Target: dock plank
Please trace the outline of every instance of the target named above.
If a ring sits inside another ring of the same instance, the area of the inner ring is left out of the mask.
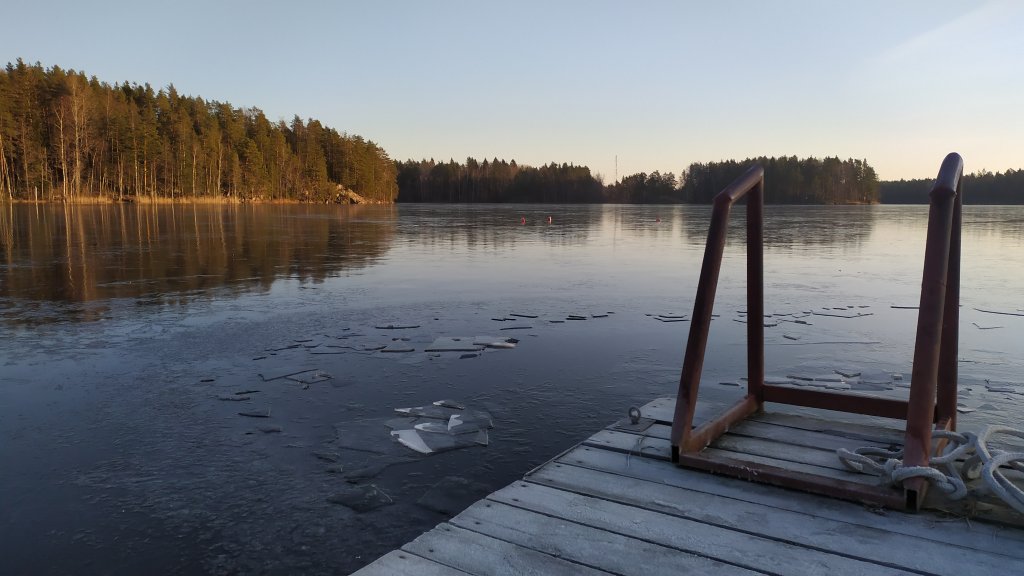
[[[639,500],[625,495],[638,488],[644,491],[649,487],[623,483],[621,477],[589,470],[565,466],[545,472],[539,477],[561,484],[564,490],[528,482],[516,483],[491,495],[489,499],[592,527],[755,570],[792,576],[816,576],[830,571],[846,575],[875,575],[912,574],[905,570],[806,547],[801,543],[794,544],[735,529],[741,523],[731,526],[710,524],[687,518],[672,507],[658,504],[658,497],[676,499],[683,490],[667,487],[641,506]],[[756,521],[751,511],[763,516],[765,508],[750,505],[739,521]],[[578,493],[579,486],[574,483],[582,475],[586,476],[583,486],[588,495]],[[727,514],[737,511],[737,507],[733,506],[715,513]],[[653,510],[651,506],[663,508],[676,514]]]
[[[894,443],[839,435],[825,432],[802,430],[776,423],[747,419],[731,427],[728,433],[732,434],[781,442],[795,446],[824,449],[833,451],[842,448],[850,450],[865,446],[884,448],[891,448]],[[902,446],[902,438],[898,445]]]
[[[584,525],[494,501],[478,502],[451,521],[454,525],[474,530],[482,530],[489,536],[527,548],[617,574],[643,576],[654,574],[732,574],[748,576],[758,573],[707,557],[687,553],[651,542]]]
[[[680,468],[670,462],[634,457],[629,459],[623,454],[586,446],[580,446],[560,456],[553,464],[577,466],[617,474],[624,477],[623,482],[629,484],[632,479],[676,487],[695,494],[708,494],[759,504],[783,511],[799,512],[810,516],[834,520],[945,543],[953,537],[963,546],[1024,559],[1024,531],[983,522],[972,522],[959,518],[942,518],[929,514],[910,514],[894,511],[872,510],[859,505],[829,498]],[[528,475],[526,479],[532,481],[550,464]]]
[[[447,524],[441,524],[402,547],[402,550],[477,576],[518,576],[524,574],[568,574],[586,576],[603,576],[609,573],[555,557],[549,554],[485,535],[475,531],[467,530]]]
[[[470,576],[469,573],[437,563],[408,552],[395,550],[378,559],[373,563],[355,572],[351,576]]]
[[[750,420],[795,428],[801,430],[826,433],[831,435],[876,442],[886,445],[891,444],[903,445],[905,438],[905,430],[873,424],[852,422],[844,420],[832,419],[827,420],[818,417],[765,411],[766,412],[752,416]]]
[[[800,430],[786,426],[751,420],[745,420],[729,428],[725,436],[738,436],[765,440],[800,448],[808,448],[828,451],[832,453],[839,448],[851,450],[861,447],[891,448],[893,444],[875,441],[838,436],[828,433]],[[670,440],[671,426],[655,423],[642,432],[642,436]],[[607,429],[629,432],[627,430],[616,430],[614,425]]]
[[[807,414],[793,414],[769,410],[774,404],[767,404],[768,409],[763,413],[750,416],[747,421],[758,422],[783,426],[857,440],[871,441],[883,445],[897,444],[902,445],[904,440],[904,430],[900,427],[883,426],[878,423],[876,419],[870,423],[850,421],[854,416],[842,413],[832,413],[837,417],[828,419]],[[675,398],[666,397],[653,400],[641,407],[642,416],[654,419],[662,424],[671,426],[675,405]],[[696,408],[695,425],[721,413],[727,406],[708,402],[699,402]]]
[[[741,453],[735,458],[744,460],[747,455],[759,456],[779,461],[811,465],[850,473],[851,471],[842,464],[835,451],[794,445],[786,443],[754,437],[749,437],[731,434],[726,434],[715,440],[710,446],[715,449]]]
[[[795,456],[775,449],[776,455],[766,456],[745,452],[740,449],[724,449],[713,445],[702,452],[708,456],[720,455],[731,459],[772,466],[789,470],[831,478],[864,485],[877,485],[879,481],[878,477],[846,470],[839,466],[823,466],[781,459],[774,456],[783,455],[791,458]],[[626,453],[632,456],[658,459],[667,461],[671,459],[671,441],[659,438],[610,430],[602,430],[584,441],[584,445]],[[733,439],[724,441],[724,447],[735,448],[738,440]]]
[[[944,542],[891,533],[887,530],[814,516],[804,512],[780,510],[758,502],[742,501],[641,480],[623,482],[621,477],[593,470],[569,466],[552,466],[531,477],[529,481],[590,496],[585,503],[595,509],[610,508],[601,502],[611,501],[636,508],[619,509],[619,513],[646,523],[655,521],[637,510],[641,508],[678,516],[690,522],[678,524],[692,534],[703,533],[716,540],[727,540],[730,548],[743,549],[753,546],[739,557],[755,557],[758,565],[768,568],[789,566],[787,573],[823,573],[819,561],[841,574],[893,573],[890,568],[878,571],[879,566],[897,567],[903,570],[953,576],[975,570],[979,573],[993,573],[1014,563],[1023,565],[1021,559]],[[494,495],[525,500],[530,489],[521,482]],[[871,564],[863,566],[828,558],[828,554],[852,557]],[[578,515],[577,504],[563,504],[564,508]],[[722,559],[721,550],[711,556]]]

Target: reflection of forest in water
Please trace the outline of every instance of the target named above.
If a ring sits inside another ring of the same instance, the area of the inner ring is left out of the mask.
[[[469,248],[499,248],[524,241],[535,241],[557,246],[583,245],[601,236],[634,239],[663,239],[678,235],[686,244],[701,245],[705,242],[712,208],[706,205],[567,205],[537,204],[515,205],[504,204],[420,205],[400,204],[400,235],[423,245],[463,245]],[[765,245],[769,247],[790,247],[796,245],[856,245],[869,238],[875,225],[875,206],[766,206],[765,211]],[[730,237],[742,241],[745,237],[745,206],[736,206],[730,216]]]
[[[340,271],[370,265],[387,250],[395,229],[393,207],[298,205],[158,205],[111,204],[107,205],[0,205],[0,298],[34,301],[80,302],[117,298],[173,298],[224,288],[237,292],[268,288],[276,278],[287,276],[317,282]]]

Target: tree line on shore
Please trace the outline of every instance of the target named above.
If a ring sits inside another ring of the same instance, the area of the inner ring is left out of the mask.
[[[108,84],[79,72],[26,64],[20,59],[0,71],[0,198],[72,201],[91,198],[136,199],[140,198],[332,201],[346,201],[357,195],[370,202],[706,203],[755,161],[765,168],[767,203],[822,204],[925,203],[932,180],[881,182],[865,159],[763,157],[691,164],[679,174],[655,172],[633,174],[607,186],[585,166],[553,162],[536,168],[505,160],[394,161],[374,142],[327,127],[314,119],[271,122],[259,108],[237,108],[227,103],[180,95],[173,85],[155,91],[149,84]],[[965,177],[967,203],[1011,204],[1024,202],[1024,169],[1002,173],[982,172]]]
[[[672,173],[639,173],[624,177],[621,181],[605,186],[585,167],[554,163],[537,168],[518,165],[513,161],[497,160],[480,162],[469,157],[464,164],[455,162],[413,161],[398,163],[399,202],[517,202],[709,203],[713,197],[753,163],[760,163],[765,169],[765,179],[773,184],[766,188],[766,202],[816,204],[878,203],[879,183],[875,171],[863,160],[828,158],[821,160],[814,158],[799,159],[794,156],[777,158],[760,157],[743,160],[691,164],[678,178]]]
[[[6,198],[73,201],[92,197],[128,199],[141,197],[267,199],[332,200],[343,190],[351,190],[371,201],[392,202],[398,194],[395,165],[382,148],[360,137],[340,133],[312,119],[271,122],[258,108],[236,108],[227,103],[180,95],[173,86],[155,91],[147,84],[108,84],[79,72],[26,64],[20,59],[0,71],[0,193]]]
[[[972,204],[1007,205],[1024,203],[1024,169],[1016,170],[1010,169],[1001,173],[984,170],[971,174],[964,175],[962,185],[965,203]],[[931,178],[881,182],[880,190],[881,202],[888,204],[929,204],[929,193],[934,182]]]
[[[442,202],[447,203],[480,202],[540,203],[595,203],[603,201],[603,187],[600,181],[590,174],[589,167],[552,163],[537,168],[499,159],[478,161],[469,157],[464,164],[453,161],[439,162],[432,160],[397,162],[399,202]]]

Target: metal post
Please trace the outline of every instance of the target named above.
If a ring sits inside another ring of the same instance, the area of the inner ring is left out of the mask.
[[[919,312],[904,444],[904,466],[928,466],[931,453],[931,433],[936,411],[941,349],[947,365],[950,360],[955,363],[956,351],[948,348],[954,345],[954,337],[944,335],[944,315],[949,306],[958,306],[958,302],[947,302],[947,295],[959,294],[958,273],[956,280],[950,282],[950,264],[953,259],[952,242],[956,194],[962,172],[962,159],[955,153],[947,156],[940,170],[939,176],[930,194],[931,199]],[[904,482],[904,495],[907,508],[919,509],[927,489],[927,481],[919,477]],[[948,405],[950,392],[955,404],[955,376],[944,375],[943,403]],[[958,330],[958,326],[949,326],[952,331]],[[959,271],[957,252],[956,272]],[[954,389],[949,391],[951,381]]]
[[[748,304],[756,294],[757,304],[748,311],[748,325],[751,315],[758,314],[759,331],[753,332],[748,326],[748,338],[759,335],[758,341],[748,340],[748,358],[754,361],[749,369],[752,383],[756,374],[757,385],[763,384],[763,269],[761,243],[763,191],[763,168],[754,165],[721,192],[715,196],[710,225],[686,348],[671,432],[673,461],[678,461],[679,450],[699,450],[709,434],[707,430],[691,432],[722,258],[725,248],[729,215],[732,205],[750,191],[754,191],[748,203],[748,245],[756,243],[757,247],[752,254],[748,249],[748,283],[754,277],[758,290],[748,287]],[[744,399],[745,408],[732,414],[739,419],[752,412],[749,401]],[[749,350],[756,345],[760,351],[756,354]],[[758,220],[755,226],[750,223],[755,216]]]

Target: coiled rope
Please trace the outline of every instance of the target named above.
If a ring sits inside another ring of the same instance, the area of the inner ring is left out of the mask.
[[[1016,452],[990,449],[988,443],[991,435],[1004,434],[1024,439],[1024,431],[1008,427],[989,425],[978,434],[968,432],[932,431],[932,437],[949,440],[943,454],[931,458],[928,466],[904,466],[902,462],[903,450],[891,450],[873,447],[864,447],[853,450],[837,449],[837,455],[847,467],[858,472],[878,475],[895,486],[912,477],[925,477],[950,498],[956,500],[964,498],[969,492],[963,478],[971,480],[983,478],[985,486],[994,494],[1019,513],[1024,514],[1024,490],[1003,474],[1000,468],[1005,467],[1024,472],[1024,452]],[[957,461],[964,459],[961,469],[957,470]]]

